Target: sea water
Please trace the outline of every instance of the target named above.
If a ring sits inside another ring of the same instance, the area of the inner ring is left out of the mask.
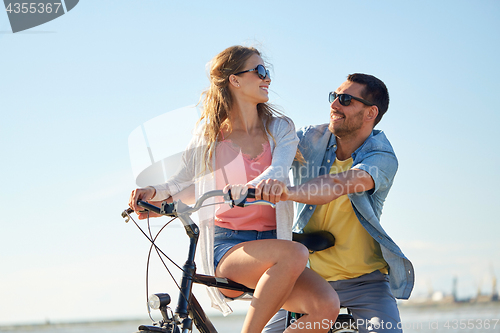
[[[437,304],[431,304],[416,306],[400,306],[401,322],[404,333],[429,333],[433,332],[460,333],[487,332],[500,332],[500,301],[493,303],[479,303],[475,304],[465,303]]]
[[[0,332],[25,333],[132,333],[137,332],[138,325],[151,325],[151,321],[146,320],[134,320],[126,321],[122,320],[118,321],[94,322],[64,323],[50,323],[34,325],[20,325],[0,326]],[[219,316],[209,316],[219,333],[231,333],[240,331],[244,320],[244,315],[234,315],[225,317]],[[198,332],[195,328],[193,332]]]
[[[401,326],[405,333],[484,333],[500,332],[500,302],[487,304],[460,304],[438,305],[404,306],[400,306],[401,320]],[[140,321],[119,321],[76,323],[63,323],[57,324],[0,326],[0,332],[31,333],[133,333],[137,331],[137,327],[142,324],[151,324],[146,320]],[[240,332],[245,315],[233,314],[226,317],[213,315],[209,316],[219,333],[234,333]]]

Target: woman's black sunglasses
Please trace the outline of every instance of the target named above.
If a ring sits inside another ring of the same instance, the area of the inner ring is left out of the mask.
[[[263,65],[259,64],[256,68],[244,71],[243,71],[233,74],[236,75],[242,74],[248,72],[257,71],[256,73],[260,79],[264,80],[266,77],[267,76],[270,80],[270,73]]]
[[[363,99],[347,94],[338,94],[335,92],[330,92],[329,95],[329,102],[332,103],[337,99],[338,96],[339,100],[339,103],[344,106],[348,106],[350,103],[352,99],[359,101],[368,106],[372,106],[375,105],[375,104]]]

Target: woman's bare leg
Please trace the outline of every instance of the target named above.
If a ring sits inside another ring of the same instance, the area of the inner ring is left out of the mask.
[[[305,314],[296,322],[287,328],[286,332],[327,332],[337,318],[340,308],[340,304],[337,293],[322,277],[308,268],[306,268],[297,280],[292,291],[287,300],[282,307],[288,311]]]
[[[338,299],[335,292],[326,281],[310,270],[304,271],[309,254],[306,248],[299,243],[282,240],[259,240],[239,244],[232,248],[221,260],[217,268],[216,275],[227,278],[243,284],[255,290],[253,298],[243,326],[242,332],[260,332],[271,317],[285,304],[299,312],[307,314],[302,322],[320,317],[326,312],[324,308],[327,303],[330,308],[337,303],[337,313],[334,308],[328,315],[322,318],[336,318],[338,311]],[[240,294],[239,292],[223,291],[227,297],[234,297]],[[325,333],[327,330],[318,330]],[[299,329],[292,332],[300,332]],[[298,279],[299,284],[295,286]]]
[[[242,332],[261,332],[268,321],[281,307],[288,297],[297,279],[303,271],[306,265],[308,257],[308,251],[302,244],[284,240],[269,239],[245,242],[235,246],[223,256],[216,270],[216,276],[225,277],[254,289],[253,299],[243,325]],[[233,297],[241,293],[224,291],[225,296]]]

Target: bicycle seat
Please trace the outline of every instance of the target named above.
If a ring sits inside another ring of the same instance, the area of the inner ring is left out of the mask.
[[[293,233],[292,240],[299,242],[306,246],[311,252],[321,251],[334,246],[335,242],[335,238],[330,232],[322,230],[310,233]]]

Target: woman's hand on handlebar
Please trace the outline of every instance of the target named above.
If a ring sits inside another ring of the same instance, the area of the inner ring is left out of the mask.
[[[289,192],[288,188],[285,183],[275,179],[267,179],[259,182],[255,188],[255,200],[264,200],[272,203],[276,203],[280,201],[284,201],[289,200]],[[240,201],[245,198],[249,188],[253,186],[245,185],[226,185],[222,192],[227,193],[230,189],[232,198],[236,202]]]
[[[143,208],[139,207],[137,204],[138,201],[146,201],[156,206],[161,206],[161,201],[149,201],[155,196],[156,192],[155,187],[147,187],[145,188],[141,188],[133,190],[130,196],[129,201],[129,205],[135,212],[138,216],[139,219],[145,219],[149,216],[150,217],[158,217],[162,215],[151,212],[144,211]]]
[[[231,191],[231,195],[232,199],[235,203],[239,203],[241,200],[245,199],[248,191],[249,186],[247,185],[241,184],[231,185],[229,184],[224,187],[223,192],[223,193],[227,194],[230,189]]]
[[[274,203],[281,201],[285,201],[289,199],[289,193],[288,188],[285,183],[275,179],[267,179],[260,181],[257,185],[255,189],[255,200],[263,200],[268,201]]]

